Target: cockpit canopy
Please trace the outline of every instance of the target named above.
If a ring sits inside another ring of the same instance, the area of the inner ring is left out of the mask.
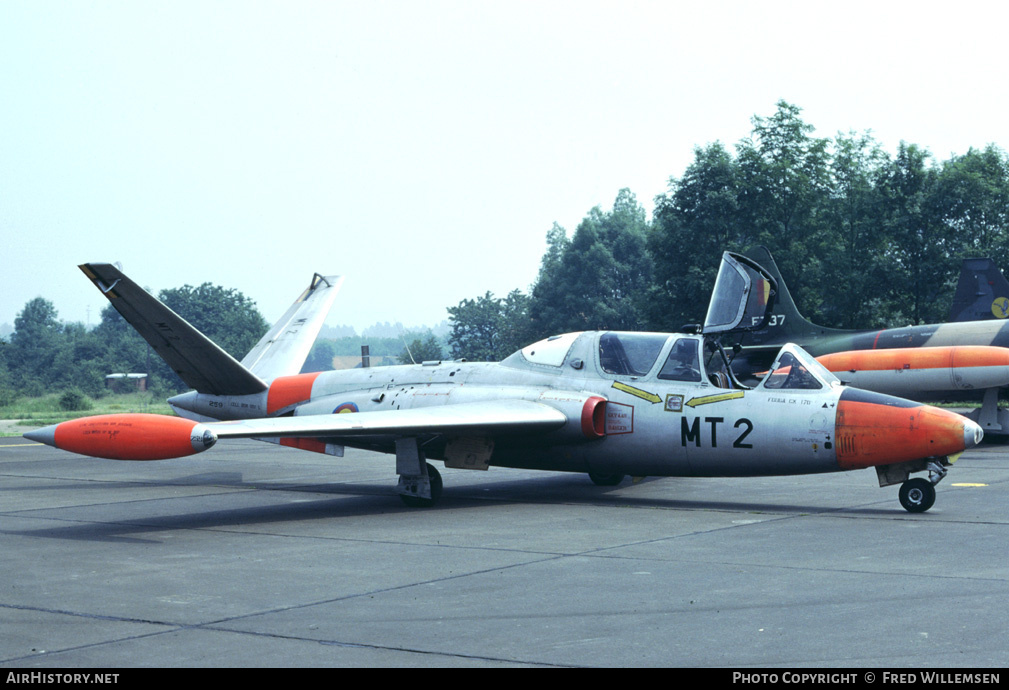
[[[767,375],[762,380],[759,386],[767,390],[813,390],[842,385],[839,379],[805,351],[793,344],[786,344],[781,349]]]
[[[777,287],[769,273],[758,264],[741,255],[724,251],[702,332],[708,335],[736,331],[754,330],[763,327],[773,308]]]
[[[562,365],[573,343],[582,334],[579,332],[552,336],[522,348],[519,352],[524,360],[534,364],[558,367]]]
[[[502,362],[504,366],[541,372],[579,376],[596,376],[615,380],[653,378],[659,381],[706,384],[721,388],[746,389],[734,376],[724,352],[703,335],[606,331],[601,332],[578,332],[552,336],[527,346],[516,352]],[[758,386],[768,390],[817,390],[841,384],[839,380],[807,353],[796,345],[789,344],[782,347],[773,365]]]
[[[635,379],[650,377],[662,380],[700,383],[707,382],[720,387],[743,387],[733,376],[723,353],[699,335],[644,332],[605,331],[572,333],[550,337],[523,348],[502,362],[506,366],[574,375],[594,375],[615,380],[624,378]]]

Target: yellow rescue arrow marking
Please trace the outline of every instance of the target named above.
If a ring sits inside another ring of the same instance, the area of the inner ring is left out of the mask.
[[[620,382],[614,382],[611,387],[652,403],[657,403],[662,401],[661,397],[653,393],[648,392]]]
[[[695,398],[693,398],[686,403],[687,406],[693,407],[727,400],[743,398],[744,396],[744,391],[734,391],[725,393],[717,394]]]

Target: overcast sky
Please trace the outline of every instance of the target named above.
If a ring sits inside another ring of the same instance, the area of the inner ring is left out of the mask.
[[[313,272],[347,276],[328,323],[362,328],[379,321],[434,325],[461,299],[528,289],[536,276],[547,232],[556,221],[571,233],[594,205],[609,209],[621,187],[630,188],[651,215],[654,198],[691,163],[694,148],[718,140],[731,148],[750,133],[752,115],[771,116],[779,98],[799,106],[819,137],[868,129],[892,156],[901,139],[926,147],[939,161],[991,143],[1009,149],[1006,31],[1009,10],[994,2],[549,2],[492,1],[226,2],[64,2],[3,0],[0,7],[0,322],[12,323],[27,301],[40,295],[54,302],[62,320],[96,323],[105,300],[75,266],[88,261],[119,261],[135,281],[154,290],[211,282],[244,292],[272,323],[308,283]]]

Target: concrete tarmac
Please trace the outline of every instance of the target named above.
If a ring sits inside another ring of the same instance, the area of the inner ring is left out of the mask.
[[[89,459],[15,438],[0,439],[0,664],[2,668],[588,666],[965,668],[1006,666],[1009,651],[1009,446],[986,445],[965,453],[938,487],[937,504],[926,514],[911,515],[899,506],[896,487],[878,488],[874,470],[818,476],[746,479],[649,479],[612,488],[594,487],[585,476],[492,468],[486,472],[441,469],[445,487],[442,503],[431,509],[406,509],[395,494],[395,458],[351,449],[342,460],[250,441],[221,443],[209,452],[186,459],[141,463]]]

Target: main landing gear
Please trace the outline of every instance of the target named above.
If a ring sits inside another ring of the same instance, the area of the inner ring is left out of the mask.
[[[429,507],[435,505],[442,495],[443,483],[438,470],[427,462],[416,438],[407,437],[396,440],[397,472],[399,479],[397,490],[403,503],[410,507]]]
[[[429,463],[425,463],[426,475],[429,496],[423,495],[422,481],[409,481],[414,478],[401,475],[399,484],[400,498],[407,507],[430,507],[436,504],[442,495],[443,484],[440,474],[434,466]]]
[[[590,479],[596,486],[607,487],[617,486],[625,479],[626,475],[618,473],[609,474],[605,474],[589,472],[588,475]]]

